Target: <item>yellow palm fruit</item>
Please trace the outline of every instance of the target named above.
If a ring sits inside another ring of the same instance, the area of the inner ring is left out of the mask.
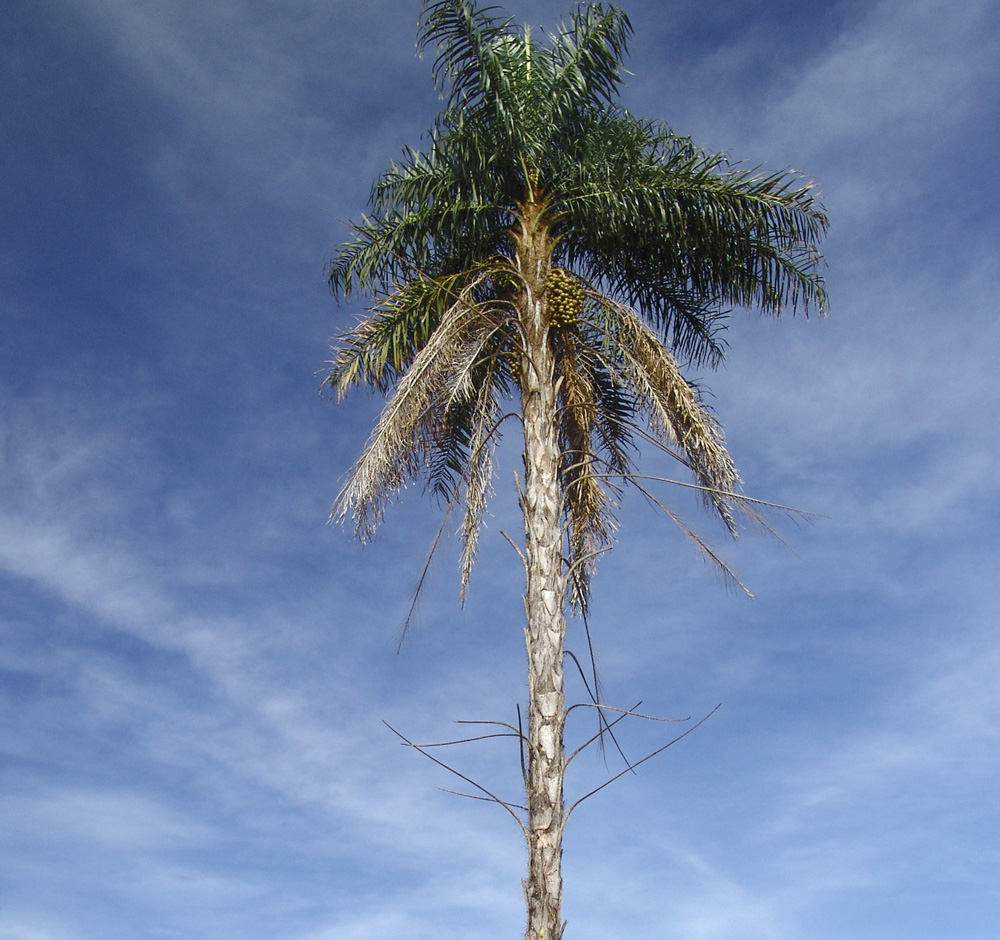
[[[508,365],[512,379],[516,383],[520,383],[520,354],[515,351],[507,353],[504,357]]]
[[[553,268],[550,272],[547,290],[548,304],[551,326],[558,328],[565,328],[578,321],[583,306],[584,292],[578,282],[566,271],[560,268]]]

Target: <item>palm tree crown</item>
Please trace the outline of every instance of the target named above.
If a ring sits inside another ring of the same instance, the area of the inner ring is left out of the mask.
[[[706,502],[734,533],[740,481],[717,424],[680,364],[716,365],[725,352],[719,334],[728,309],[749,306],[769,313],[826,308],[817,244],[828,222],[810,187],[794,174],[745,171],[677,136],[666,125],[633,117],[618,102],[630,23],[621,9],[586,3],[545,40],[469,0],[424,0],[417,47],[434,50],[433,75],[445,101],[423,150],[409,149],[374,182],[369,210],[331,260],[328,280],[336,297],[350,298],[357,290],[373,298],[371,314],[339,338],[328,382],[340,396],[356,384],[392,394],[382,416],[338,497],[331,517],[353,516],[359,538],[373,537],[389,500],[409,480],[420,477],[450,505],[463,505],[462,589],[464,593],[491,484],[498,430],[513,400],[525,433],[524,517],[529,644],[551,645],[533,672],[528,710],[540,727],[551,722],[559,745],[543,762],[534,725],[529,758],[558,779],[558,801],[532,807],[529,844],[542,829],[561,832],[563,602],[553,605],[554,595],[585,611],[594,557],[609,544],[618,489],[633,478],[638,441],[652,441],[688,467]],[[529,883],[529,935],[558,940],[559,878],[537,872],[533,853]]]
[[[652,434],[688,465],[714,508],[732,529],[732,495],[738,480],[717,427],[675,361],[717,364],[724,353],[718,334],[727,309],[749,305],[771,313],[826,305],[816,244],[827,223],[808,186],[789,173],[764,174],[731,168],[724,155],[704,153],[663,125],[633,117],[616,103],[630,23],[621,9],[587,4],[543,46],[529,33],[466,1],[442,0],[424,5],[418,45],[439,50],[432,71],[446,98],[425,151],[409,150],[373,184],[370,214],[355,225],[355,239],[339,248],[328,271],[332,291],[348,299],[357,288],[378,298],[371,316],[341,338],[328,382],[340,395],[357,382],[396,394],[335,505],[335,516],[353,512],[361,538],[373,536],[388,497],[411,477],[426,475],[433,491],[450,500],[460,492],[465,496],[463,591],[467,580],[488,488],[502,400],[519,389],[525,347],[517,312],[528,286],[516,258],[518,238],[542,236],[548,245],[540,283],[556,272],[545,307],[560,387],[560,433],[574,600],[586,603],[588,564],[575,564],[606,541],[611,528],[607,481],[629,477],[635,433]],[[553,295],[556,284],[565,285],[562,303]]]

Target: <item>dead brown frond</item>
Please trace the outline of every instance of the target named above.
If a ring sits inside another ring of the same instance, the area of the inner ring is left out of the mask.
[[[568,533],[568,569],[571,605],[579,612],[586,613],[590,581],[595,569],[596,557],[610,544],[615,526],[612,500],[594,472],[595,463],[594,442],[599,416],[599,396],[581,365],[570,337],[564,337],[557,352],[557,367],[561,380],[560,424],[563,464],[561,468]]]
[[[349,513],[354,515],[356,536],[364,541],[374,536],[389,498],[423,470],[449,419],[449,412],[457,398],[468,394],[472,386],[472,368],[497,327],[495,312],[491,306],[475,303],[474,289],[485,275],[467,282],[454,303],[445,310],[435,330],[400,380],[362,454],[351,470],[331,510],[330,521],[342,521]]]
[[[686,380],[676,359],[638,315],[628,307],[602,295],[592,295],[601,306],[608,322],[605,327],[609,366],[617,369],[621,379],[635,397],[638,408],[647,418],[653,435],[674,446],[703,489],[707,504],[714,508],[733,535],[737,531],[730,494],[739,490],[741,480],[728,450],[719,424],[701,399],[697,389]]]

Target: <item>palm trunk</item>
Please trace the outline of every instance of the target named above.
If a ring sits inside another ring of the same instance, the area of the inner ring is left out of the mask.
[[[526,940],[560,940],[562,887],[561,865],[564,812],[563,784],[565,769],[564,732],[565,714],[563,681],[565,576],[563,567],[562,506],[554,356],[550,346],[543,293],[551,250],[543,224],[528,212],[518,258],[526,288],[521,317],[526,353],[521,370],[525,476],[522,504],[526,536],[527,587],[525,595],[528,668],[528,743],[526,788],[528,809],[528,876],[524,883],[527,912]]]

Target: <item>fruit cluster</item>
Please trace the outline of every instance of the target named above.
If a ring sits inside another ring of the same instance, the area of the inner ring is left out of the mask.
[[[560,268],[554,268],[550,271],[547,290],[548,304],[551,325],[556,328],[565,328],[578,321],[583,306],[584,292],[579,283],[566,271]]]
[[[509,367],[512,380],[516,383],[520,383],[520,355],[516,352],[510,352],[504,357]]]

